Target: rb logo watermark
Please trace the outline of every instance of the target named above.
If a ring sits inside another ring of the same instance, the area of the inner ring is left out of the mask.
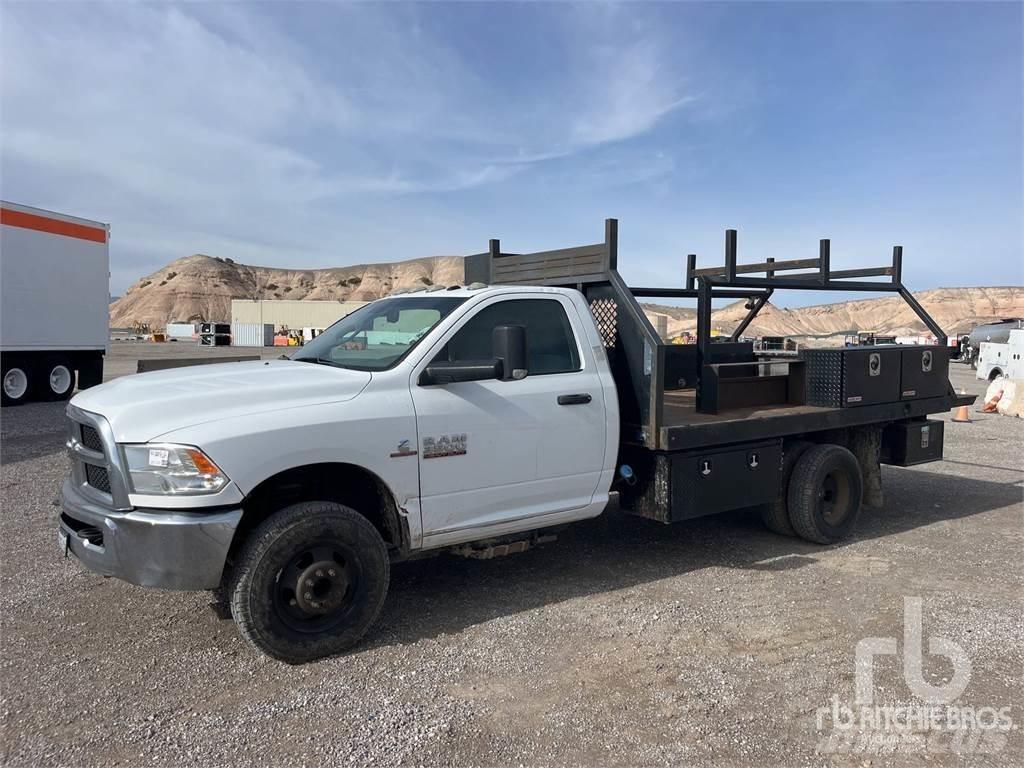
[[[928,639],[928,654],[946,658],[952,666],[953,676],[942,685],[931,684],[924,677],[924,641],[922,627],[922,598],[905,596],[902,657],[903,679],[916,702],[895,705],[875,705],[875,663],[878,656],[897,656],[899,652],[897,637],[870,637],[859,641],[855,650],[855,686],[853,707],[842,703],[834,695],[830,706],[816,710],[816,732],[825,734],[816,747],[819,753],[855,753],[862,754],[921,753],[991,754],[1003,750],[1014,727],[1010,707],[966,706],[955,703],[964,694],[971,680],[971,662],[964,649],[949,638],[933,636]]]

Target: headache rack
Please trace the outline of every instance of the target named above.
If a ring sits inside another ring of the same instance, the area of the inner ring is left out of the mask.
[[[938,340],[937,349],[945,349],[946,335],[902,283],[902,246],[894,246],[890,265],[856,269],[832,270],[830,263],[830,240],[820,240],[817,258],[777,261],[771,258],[752,264],[737,263],[737,230],[726,230],[724,266],[697,269],[696,254],[687,255],[684,288],[628,287],[617,271],[617,219],[606,219],[603,243],[526,254],[502,252],[499,239],[490,239],[488,251],[466,257],[466,283],[543,285],[575,288],[584,294],[599,328],[618,387],[624,442],[660,451],[693,446],[708,438],[724,442],[755,438],[772,432],[763,428],[765,418],[808,415],[830,410],[800,404],[801,386],[796,376],[766,375],[759,369],[757,378],[736,375],[761,366],[801,366],[802,362],[789,359],[755,361],[740,338],[776,290],[897,292]],[[638,304],[637,298],[692,298],[697,300],[696,345],[666,344]],[[747,314],[728,338],[713,338],[710,330],[713,299],[746,299]],[[946,400],[899,404],[902,416],[915,416],[950,408]],[[877,419],[877,411],[866,409],[861,413],[844,415],[843,425]],[[780,407],[765,411],[761,397],[767,392]],[[738,424],[753,417],[755,424]],[[885,277],[875,282],[862,278]]]

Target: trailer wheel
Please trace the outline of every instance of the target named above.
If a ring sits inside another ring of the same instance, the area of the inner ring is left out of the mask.
[[[861,506],[863,482],[860,467],[855,456],[843,446],[824,444],[809,448],[798,460],[791,476],[787,495],[790,519],[795,532],[804,539],[823,544],[831,544],[844,538],[852,532]]]
[[[353,509],[333,502],[304,502],[287,507],[264,521],[250,534],[235,563],[229,582],[231,613],[243,637],[257,649],[277,659],[294,665],[342,652],[357,643],[378,616],[387,593],[390,563],[385,545],[375,526]]]
[[[806,450],[814,444],[807,441],[800,440],[784,445],[783,458],[779,481],[779,494],[775,501],[760,506],[760,512],[763,523],[771,531],[779,535],[790,536],[796,535],[790,520],[787,495],[791,476],[796,463]]]
[[[70,365],[69,361],[59,359],[48,362],[42,371],[47,374],[45,381],[40,382],[43,397],[48,400],[55,401],[60,401],[69,399],[74,391],[76,380],[74,368]]]
[[[2,367],[2,386],[0,390],[3,405],[18,405],[28,401],[33,390],[34,376],[33,370],[21,360],[14,359],[10,361],[4,360]]]

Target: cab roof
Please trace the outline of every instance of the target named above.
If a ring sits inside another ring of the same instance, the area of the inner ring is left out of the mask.
[[[483,295],[518,293],[568,293],[571,289],[547,286],[513,285],[487,285],[480,283],[475,283],[470,285],[440,286],[425,286],[421,289],[402,291],[391,293],[388,298],[412,297],[433,295],[466,298]]]

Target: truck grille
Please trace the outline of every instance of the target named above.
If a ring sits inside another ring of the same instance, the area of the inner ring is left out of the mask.
[[[67,409],[69,433],[68,447],[71,461],[71,481],[96,504],[113,509],[124,509],[131,508],[122,460],[109,425],[102,416],[69,405]]]
[[[85,464],[85,468],[87,483],[94,488],[104,493],[111,494],[111,488],[109,475],[107,469],[90,464]]]
[[[91,426],[82,424],[81,427],[81,441],[84,446],[89,449],[100,453],[104,452],[103,443],[97,430]]]

